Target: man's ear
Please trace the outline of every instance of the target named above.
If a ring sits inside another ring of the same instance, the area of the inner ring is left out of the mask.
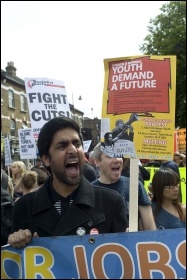
[[[48,167],[50,166],[50,163],[49,156],[45,155],[41,157],[42,160],[45,166]]]
[[[99,167],[100,167],[100,160],[96,159],[94,161],[96,166]]]

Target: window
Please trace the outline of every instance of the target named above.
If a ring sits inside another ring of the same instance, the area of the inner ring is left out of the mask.
[[[26,111],[26,99],[24,95],[20,95],[20,106],[21,104],[20,108],[21,106],[21,111]]]
[[[9,101],[8,105],[9,103],[9,107],[15,108],[15,104],[14,93],[12,90],[8,90],[8,103]]]
[[[16,136],[16,124],[15,120],[11,119],[13,120],[10,120],[10,132],[11,136]]]

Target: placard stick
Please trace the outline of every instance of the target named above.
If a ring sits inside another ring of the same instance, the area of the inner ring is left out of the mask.
[[[129,201],[129,232],[136,231],[138,231],[138,183],[139,165],[139,159],[130,158],[130,178]]]

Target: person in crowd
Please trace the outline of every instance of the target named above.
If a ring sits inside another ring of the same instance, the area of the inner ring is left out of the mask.
[[[91,182],[97,178],[97,174],[94,168],[89,164],[88,160],[86,161],[85,161],[83,169],[83,174],[86,179],[90,182]]]
[[[153,197],[152,188],[152,181],[151,181],[148,186],[148,195],[151,202]]]
[[[38,167],[34,167],[34,166],[30,169],[33,170],[33,168],[35,172],[37,170],[35,169],[40,170],[46,174],[48,177],[49,173],[48,170],[42,165]]]
[[[1,168],[4,173],[8,174],[8,173],[7,169],[4,164],[1,164]]]
[[[186,167],[186,156],[187,155],[183,154],[184,155],[182,159],[182,163],[183,167]]]
[[[14,205],[14,201],[13,197],[8,190],[3,188],[1,184],[1,246],[6,245],[7,243],[8,237],[11,232],[12,220],[12,214]]]
[[[186,227],[186,205],[179,203],[179,187],[180,179],[177,173],[171,169],[167,168],[165,169],[163,168],[156,171],[153,177],[152,182],[152,206],[154,218],[158,229],[165,229],[182,228]]]
[[[46,170],[44,166],[43,168],[37,168],[33,167],[32,166],[31,171],[35,171],[36,172],[38,176],[37,177],[37,188],[41,187],[44,183],[48,176],[48,174],[46,173],[47,172],[42,169],[44,168]]]
[[[161,167],[161,163],[157,160],[148,160],[144,165],[144,167],[153,167],[160,168]]]
[[[12,217],[12,212],[14,201],[13,196],[14,192],[14,188],[12,183],[12,179],[8,175],[6,172],[1,169],[1,246],[7,244],[7,240],[10,233],[11,233]]]
[[[43,166],[41,158],[37,158],[36,161],[34,168],[35,166],[35,168],[39,168]]]
[[[179,167],[185,167],[186,157],[186,155],[178,152],[176,151],[174,154],[174,161],[177,165]]]
[[[22,193],[22,196],[31,192],[37,189],[38,188],[37,179],[38,176],[36,172],[35,171],[31,171],[29,170],[25,172],[21,178],[21,179],[19,183],[20,185],[20,189]],[[19,200],[20,198],[20,196],[19,196],[15,198],[15,202]]]
[[[145,170],[147,169],[143,167],[140,161],[139,162],[139,181],[141,181],[144,185],[144,181],[150,180],[150,175],[149,171]],[[123,158],[123,168],[121,174],[123,176],[130,177],[130,159],[128,158]]]
[[[84,152],[85,157],[85,161],[89,162],[89,152]]]
[[[176,172],[179,176],[180,178],[180,174],[178,166],[175,161],[171,160],[160,160],[161,164],[161,167],[159,168],[165,168],[163,169],[168,168],[169,168]]]
[[[163,169],[168,168],[169,168],[176,172],[178,175],[180,179],[180,173],[179,168],[175,161],[173,160],[160,160],[161,164],[161,167],[159,168],[165,168]],[[179,201],[182,202],[182,196],[181,185],[180,183],[179,192]]]
[[[93,154],[93,152],[92,150],[89,154],[89,163],[95,170],[97,175],[97,179],[99,176],[99,168],[96,166],[95,161]]]
[[[14,193],[14,189],[11,177],[6,174],[8,173],[5,173],[1,168],[1,186],[3,189],[8,191],[13,198]]]
[[[26,171],[26,167],[24,163],[25,162],[19,161],[14,161],[11,166],[12,179],[14,188],[14,198],[16,199],[17,197],[21,197],[23,195],[22,192],[21,188],[20,187],[20,182],[21,178]]]
[[[26,167],[24,163],[25,162],[19,161],[14,161],[11,166],[12,179],[14,187],[15,187],[18,182],[20,182],[20,180],[23,175],[26,171]]]
[[[100,234],[104,233],[125,232],[127,228],[127,223],[126,210],[121,195],[115,191],[93,186],[83,175],[83,170],[85,161],[83,149],[83,143],[79,126],[75,121],[64,116],[60,117],[56,117],[45,123],[40,132],[38,140],[38,151],[45,167],[51,174],[46,180],[43,186],[36,191],[23,196],[17,201],[14,207],[13,216],[12,232],[9,236],[8,243],[17,248],[23,247],[31,241],[32,237],[41,237],[90,234],[93,229]]]
[[[118,158],[110,157],[104,154],[101,150],[101,143],[99,143],[95,146],[94,150],[94,155],[95,161],[97,166],[99,166],[100,172],[100,177],[96,180],[92,182],[92,184],[117,191],[122,195],[124,202],[128,210],[129,198],[130,178],[123,176],[121,176],[121,172],[123,167],[123,158]],[[151,203],[149,199],[146,191],[142,183],[139,180],[138,185],[138,208],[140,216],[142,227],[143,225],[143,230],[155,230],[156,228],[152,214]],[[128,217],[128,211],[127,214]]]
[[[34,171],[26,171],[23,175],[20,182],[21,187],[23,195],[24,195],[31,192],[32,191],[37,189],[38,187],[37,180],[38,174]]]
[[[182,163],[183,167],[186,167],[186,154],[183,154],[182,159]],[[182,167],[182,166],[181,165],[181,167]]]

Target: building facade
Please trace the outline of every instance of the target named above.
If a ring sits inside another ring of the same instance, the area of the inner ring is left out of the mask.
[[[85,117],[84,120],[84,125],[82,131],[83,136],[84,140],[92,140],[89,150],[89,152],[93,150],[96,145],[100,142],[100,136],[101,124],[101,120],[97,118],[92,119]]]
[[[16,76],[16,69],[13,62],[8,62],[6,69],[7,71],[1,70],[1,163],[4,163],[4,138],[8,138],[9,140],[12,161],[18,160],[20,159],[19,154],[19,146],[18,133],[18,129],[31,127],[30,125],[30,121],[25,90],[25,86],[23,80]]]

